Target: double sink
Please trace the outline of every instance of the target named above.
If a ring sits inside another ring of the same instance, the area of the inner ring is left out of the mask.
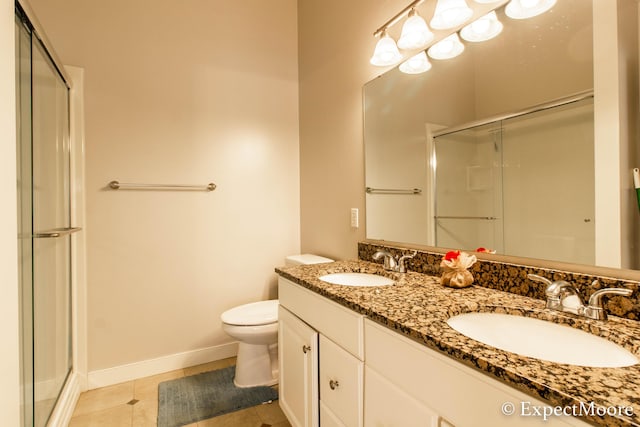
[[[632,366],[639,363],[637,356],[618,344],[594,334],[560,323],[554,322],[553,315],[548,321],[532,317],[502,313],[478,311],[452,315],[446,322],[451,328],[467,337],[475,340],[494,348],[541,360],[577,366],[604,368],[615,368]],[[357,287],[388,286],[396,283],[393,279],[379,274],[356,272],[340,272],[319,276],[321,281],[335,285]]]

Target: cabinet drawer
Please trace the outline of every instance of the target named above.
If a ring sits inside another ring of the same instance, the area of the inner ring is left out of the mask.
[[[348,351],[359,359],[364,361],[363,328],[364,316],[333,302],[322,296],[300,286],[284,278],[279,277],[279,300],[280,304],[299,317],[315,329]]]
[[[319,338],[320,364],[319,380],[320,386],[320,401],[325,406],[347,427],[362,427],[363,389],[363,363],[321,334]],[[321,426],[323,422],[321,417]]]

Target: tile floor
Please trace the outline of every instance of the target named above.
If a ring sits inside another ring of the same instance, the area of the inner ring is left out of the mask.
[[[218,361],[165,373],[89,391],[82,393],[74,411],[69,427],[157,427],[158,393],[158,386],[160,382],[222,368],[235,364],[235,358],[229,358]],[[291,427],[280,409],[277,400],[271,404],[260,405],[188,425],[187,427]]]

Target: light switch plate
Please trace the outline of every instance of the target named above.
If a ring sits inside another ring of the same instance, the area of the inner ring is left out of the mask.
[[[356,228],[360,227],[359,226],[359,209],[357,208],[351,208],[350,221],[351,227]]]

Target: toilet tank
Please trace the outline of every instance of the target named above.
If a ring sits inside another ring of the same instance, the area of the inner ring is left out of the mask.
[[[320,256],[312,254],[301,254],[297,255],[292,255],[285,257],[285,265],[290,266],[297,265],[301,265],[316,264],[333,262],[334,260]]]

